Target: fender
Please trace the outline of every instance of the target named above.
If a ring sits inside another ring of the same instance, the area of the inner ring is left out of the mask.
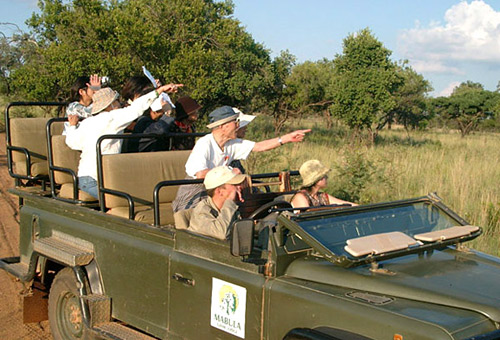
[[[285,335],[284,340],[370,340],[370,338],[343,330],[326,327],[320,327],[315,329],[305,328],[295,328],[290,331]]]

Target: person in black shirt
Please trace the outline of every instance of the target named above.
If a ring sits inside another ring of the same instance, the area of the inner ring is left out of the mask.
[[[193,99],[187,96],[178,99],[175,104],[175,110],[176,112],[175,119],[169,126],[169,132],[174,133],[196,133],[195,124],[198,118],[198,111],[203,107]],[[195,137],[174,137],[172,143],[172,150],[191,150],[195,144]]]
[[[161,117],[167,112],[171,110],[171,106],[162,100],[162,97],[158,97],[149,109],[145,111],[143,115],[138,119],[134,127],[133,132],[134,134],[141,133],[162,135],[158,138],[154,138],[129,139],[129,152],[142,152],[165,151],[169,150],[169,139],[166,137],[169,131],[169,126]]]

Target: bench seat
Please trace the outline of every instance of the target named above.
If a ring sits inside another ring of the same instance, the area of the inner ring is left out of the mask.
[[[23,148],[29,151],[31,163],[30,168],[31,172],[31,176],[35,177],[44,176],[48,176],[49,172],[47,157],[48,153],[47,148],[46,125],[50,118],[12,118],[9,120],[10,130],[10,146]],[[29,175],[26,170],[26,157],[24,152],[12,150],[12,159],[14,167],[14,172],[19,175],[25,176]],[[54,124],[51,131],[53,135],[61,135],[63,128],[63,123],[58,124]]]
[[[153,192],[155,187],[159,182],[169,180],[178,180],[186,178],[185,165],[191,151],[187,150],[180,151],[168,151],[103,155],[102,159],[103,177],[103,188],[130,194],[134,201],[134,219],[151,225],[154,221]],[[162,225],[174,224],[172,208],[172,202],[176,197],[178,186],[169,186],[161,189],[159,197],[160,209],[160,220]],[[124,198],[106,193],[104,197],[104,205],[109,214],[128,218],[128,203]]]

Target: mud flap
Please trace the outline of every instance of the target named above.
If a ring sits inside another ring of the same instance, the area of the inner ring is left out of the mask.
[[[23,297],[23,323],[33,323],[48,320],[48,293],[45,288],[42,284],[38,282],[34,282],[31,293]]]

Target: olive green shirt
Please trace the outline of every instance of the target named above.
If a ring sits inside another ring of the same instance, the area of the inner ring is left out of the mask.
[[[214,203],[211,197],[204,199],[193,209],[188,230],[199,234],[216,238],[223,240],[227,239],[229,235],[229,227],[231,224],[238,216],[237,211],[238,207],[234,201],[230,200],[226,200],[221,210],[220,211]]]

